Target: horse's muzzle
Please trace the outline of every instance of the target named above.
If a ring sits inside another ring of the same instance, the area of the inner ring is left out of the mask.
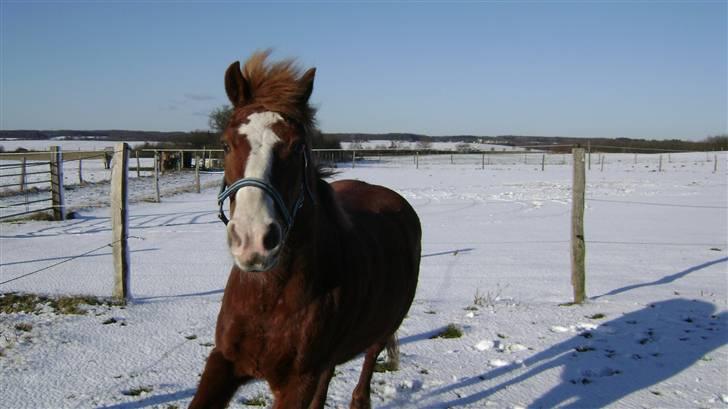
[[[282,242],[282,234],[280,226],[276,223],[271,223],[265,226],[258,226],[254,229],[247,228],[243,228],[234,220],[229,222],[227,227],[229,248],[236,265],[243,271],[266,271],[274,267],[277,262],[279,252]]]

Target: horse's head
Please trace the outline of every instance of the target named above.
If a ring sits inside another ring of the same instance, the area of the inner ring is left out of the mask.
[[[275,266],[288,233],[306,196],[310,196],[307,174],[311,174],[308,164],[310,152],[307,143],[309,131],[313,126],[313,109],[307,104],[313,88],[315,69],[311,69],[302,74],[290,60],[268,65],[265,61],[268,53],[255,53],[246,64],[242,73],[238,62],[232,63],[225,75],[226,92],[234,108],[232,117],[221,139],[225,153],[225,182],[219,198],[223,221],[227,222],[228,246],[236,264],[242,271],[265,271]],[[229,198],[229,223],[223,213],[224,201]]]

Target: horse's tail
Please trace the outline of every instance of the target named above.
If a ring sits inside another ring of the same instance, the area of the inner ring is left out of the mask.
[[[389,371],[395,371],[399,370],[399,345],[396,333],[393,333],[388,339],[386,344],[387,358],[386,365]]]

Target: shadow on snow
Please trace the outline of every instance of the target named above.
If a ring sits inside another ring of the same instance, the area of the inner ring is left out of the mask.
[[[528,403],[528,407],[541,408],[560,406],[574,408],[601,407],[611,404],[634,392],[652,387],[684,370],[702,359],[710,360],[707,354],[728,343],[728,312],[717,314],[715,305],[697,300],[675,299],[655,303],[602,324],[596,329],[582,332],[524,360],[522,364],[513,364],[485,372],[425,393],[421,399],[429,402],[407,402],[421,408],[436,408],[455,407],[476,404],[511,386],[529,381],[547,371],[558,370],[561,374],[561,382],[541,396]],[[402,344],[427,339],[437,331],[402,338]],[[400,401],[396,400],[383,407],[397,407]]]

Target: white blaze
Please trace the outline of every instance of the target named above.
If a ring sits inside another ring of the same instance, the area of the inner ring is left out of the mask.
[[[270,182],[270,176],[273,158],[273,149],[276,143],[281,142],[277,134],[273,131],[272,126],[283,119],[279,114],[272,112],[260,112],[249,115],[247,123],[240,125],[238,131],[240,135],[245,135],[250,146],[250,150],[245,169],[244,177],[261,179]],[[237,190],[235,197],[235,211],[233,220],[241,234],[248,237],[243,237],[243,247],[246,247],[245,239],[264,234],[267,226],[275,220],[275,205],[271,198],[260,188],[247,186]]]

